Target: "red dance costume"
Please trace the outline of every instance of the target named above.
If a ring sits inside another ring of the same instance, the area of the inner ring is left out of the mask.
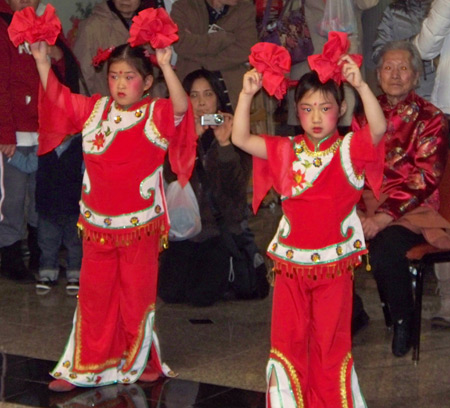
[[[364,407],[364,400],[360,392],[351,354],[351,342],[352,280],[354,267],[359,264],[361,255],[367,252],[361,225],[355,209],[364,185],[364,172],[373,184],[381,182],[382,166],[382,146],[374,148],[369,129],[366,127],[342,138],[336,133],[320,142],[316,148],[305,135],[287,138],[265,136],[268,160],[254,159],[254,183],[257,201],[272,185],[282,196],[283,215],[276,234],[268,248],[268,254],[275,262],[275,284],[272,316],[271,351],[267,369],[267,380],[275,376],[277,386],[270,389],[268,407],[303,408]]]
[[[83,234],[83,258],[80,281],[79,300],[70,337],[63,355],[51,374],[56,378],[65,380],[77,386],[94,386],[115,383],[131,383],[137,380],[145,368],[154,336],[153,329],[158,263],[158,254],[169,227],[162,184],[162,164],[170,143],[171,161],[181,182],[186,182],[190,175],[195,155],[195,136],[191,111],[186,114],[179,125],[175,126],[172,104],[168,99],[153,100],[146,97],[124,111],[109,97],[94,96],[90,98],[73,94],[58,82],[50,72],[46,93],[41,88],[40,107],[40,152],[44,153],[61,142],[61,135],[82,131],[84,159],[86,165],[81,202],[80,228]],[[158,347],[157,340],[151,356],[157,358]]]

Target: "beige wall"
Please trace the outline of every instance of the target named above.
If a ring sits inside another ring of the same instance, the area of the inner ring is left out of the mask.
[[[70,19],[70,17],[75,14],[76,10],[76,3],[81,3],[83,6],[89,3],[94,4],[100,2],[100,0],[40,0],[44,4],[51,3],[55,8],[60,19],[61,20],[64,32],[65,34],[72,26]]]

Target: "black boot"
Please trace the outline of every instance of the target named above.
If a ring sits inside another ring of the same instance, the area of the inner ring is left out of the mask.
[[[14,280],[20,281],[24,283],[35,282],[35,278],[33,274],[29,272],[23,260],[22,251],[22,245],[21,241],[16,241],[15,243],[9,246],[1,248],[1,265],[0,270],[3,275],[8,278]]]
[[[41,253],[40,249],[38,245],[38,237],[37,228],[32,226],[28,224],[28,234],[27,241],[28,247],[30,254],[28,268],[31,273],[36,274],[38,273],[40,264],[40,257]]]
[[[412,338],[412,319],[413,318],[410,317],[394,322],[394,333],[392,345],[392,350],[393,354],[397,357],[402,357],[408,353],[412,346],[411,342]]]
[[[351,334],[353,338],[359,331],[368,326],[370,318],[364,309],[363,303],[361,297],[354,291],[353,298],[352,320],[351,323]]]

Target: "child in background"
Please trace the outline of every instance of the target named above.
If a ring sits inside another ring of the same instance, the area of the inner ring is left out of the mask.
[[[36,190],[35,199],[38,216],[37,241],[40,251],[39,273],[35,291],[39,295],[46,295],[57,282],[59,273],[60,253],[61,245],[65,246],[67,257],[67,265],[66,274],[67,280],[66,291],[69,296],[74,296],[78,294],[82,251],[81,241],[78,234],[77,226],[82,179],[82,159],[81,136],[77,135],[62,143],[57,147],[44,155],[38,157],[35,151],[26,156],[18,151],[7,161],[25,173],[36,173]]]
[[[317,72],[306,73],[300,80],[295,95],[298,115],[305,134],[289,137],[275,137],[250,134],[250,110],[252,99],[262,86],[262,74],[253,69],[245,74],[235,116],[232,138],[234,144],[254,156],[254,210],[272,185],[282,196],[283,215],[277,232],[268,249],[268,255],[274,260],[275,282],[272,316],[271,349],[267,370],[268,392],[268,406],[272,408],[291,408],[298,407],[319,408],[364,406],[353,368],[350,327],[352,303],[353,268],[360,263],[360,256],[366,252],[363,231],[355,210],[364,182],[364,172],[370,172],[368,162],[376,162],[379,153],[375,148],[385,132],[385,118],[376,98],[362,78],[358,66],[350,56],[342,55],[335,63],[342,68],[342,75],[356,90],[362,99],[369,126],[341,138],[337,131],[338,121],[346,109],[342,88],[332,79],[322,82]],[[381,173],[375,172],[377,178]]]
[[[83,238],[83,253],[78,304],[74,319],[73,329],[63,355],[51,374],[56,378],[48,387],[55,391],[68,391],[78,386],[84,387],[149,380],[146,376],[146,365],[154,335],[153,328],[155,310],[158,254],[167,238],[168,224],[162,181],[162,165],[168,148],[172,166],[182,185],[187,183],[194,163],[196,138],[192,113],[188,109],[188,98],[170,64],[171,48],[167,46],[156,49],[156,57],[167,84],[170,99],[152,99],[146,95],[153,82],[152,65],[143,47],[124,44],[102,55],[108,62],[108,80],[111,97],[75,95],[60,84],[50,70],[46,42],[35,42],[31,46],[42,84],[40,104],[40,154],[45,153],[60,143],[65,135],[83,131],[83,150],[86,169],[83,184],[79,225]]]

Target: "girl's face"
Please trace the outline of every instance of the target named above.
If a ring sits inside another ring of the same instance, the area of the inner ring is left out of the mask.
[[[297,111],[301,125],[309,139],[317,146],[320,141],[334,133],[336,131],[339,118],[345,111],[346,106],[342,103],[340,109],[333,95],[317,90],[311,90],[305,93],[297,105]]]
[[[143,95],[151,86],[153,81],[153,76],[149,75],[144,79],[136,69],[125,61],[118,61],[111,64],[108,74],[108,78],[109,88],[111,95],[118,104],[125,108],[139,101]]]
[[[192,104],[195,115],[199,117],[205,114],[217,113],[218,103],[217,97],[212,87],[208,81],[204,78],[198,78],[193,82],[189,96]]]

